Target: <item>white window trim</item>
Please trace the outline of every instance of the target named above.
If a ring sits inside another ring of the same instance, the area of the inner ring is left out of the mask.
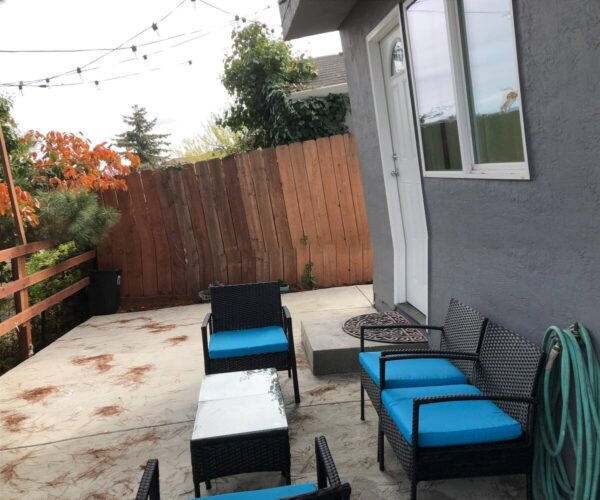
[[[521,99],[520,120],[524,158],[524,162],[476,164],[473,156],[474,148],[471,130],[471,124],[464,67],[464,55],[462,49],[458,4],[457,0],[443,0],[445,5],[448,41],[456,104],[459,144],[461,149],[462,171],[426,171],[422,144],[421,127],[416,123],[419,145],[422,172],[424,177],[433,178],[505,179],[522,180],[530,180],[530,175],[523,115],[523,106],[518,63],[518,55],[516,47],[516,35],[514,21],[514,9],[510,1],[511,16],[513,20],[512,27],[512,37],[518,86],[518,92]],[[404,0],[403,5],[403,21],[407,42],[407,64],[410,70],[410,80],[413,90],[413,96],[417,94],[412,63],[412,54],[410,30],[406,21],[408,7],[413,4],[415,0]],[[414,107],[418,114],[418,103],[415,97]]]

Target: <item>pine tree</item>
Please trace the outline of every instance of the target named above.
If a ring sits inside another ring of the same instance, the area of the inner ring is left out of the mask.
[[[147,165],[154,166],[160,163],[164,158],[164,153],[168,151],[165,147],[171,144],[165,140],[170,134],[161,134],[151,133],[156,124],[157,119],[149,120],[146,116],[147,112],[145,108],[137,105],[133,105],[132,114],[128,116],[123,116],[123,121],[131,128],[115,137],[116,145],[122,148],[131,148],[135,154],[139,156],[142,164]]]

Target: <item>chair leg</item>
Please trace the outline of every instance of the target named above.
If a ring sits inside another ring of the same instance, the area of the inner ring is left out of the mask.
[[[288,368],[288,378],[291,378],[292,374],[291,373],[291,368]]]
[[[410,499],[412,500],[416,500],[417,498],[417,482],[415,476],[411,477],[411,486]]]
[[[365,419],[365,407],[364,409],[365,403],[365,396],[364,394],[365,390],[361,382],[360,389],[360,417],[363,422]]]
[[[200,485],[200,483],[198,482],[194,482],[194,486],[195,496],[197,498],[201,498]]]
[[[205,483],[207,491],[208,490],[212,489],[211,488],[211,482],[210,480],[206,480]]]
[[[378,453],[377,451],[379,466],[379,470],[384,472],[385,468],[384,457],[384,435],[383,433],[380,429],[378,432]]]
[[[295,401],[296,404],[300,404],[300,396],[298,380],[297,369],[295,359],[292,362],[291,370],[292,372]]]

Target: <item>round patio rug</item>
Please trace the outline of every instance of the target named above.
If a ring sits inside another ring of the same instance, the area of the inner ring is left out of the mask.
[[[414,324],[412,319],[408,318],[398,311],[389,311],[362,315],[354,317],[346,321],[343,326],[343,330],[348,334],[354,337],[360,338],[360,327],[366,325],[383,325],[406,324]],[[391,328],[387,329],[365,330],[365,340],[414,343],[426,343],[427,339],[425,335],[418,330],[413,328]]]

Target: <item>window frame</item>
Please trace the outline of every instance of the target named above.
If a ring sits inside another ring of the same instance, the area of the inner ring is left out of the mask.
[[[418,0],[404,0],[402,4],[402,22],[406,40],[405,59],[412,91],[413,106],[415,111],[415,122],[423,177],[440,178],[506,179],[523,180],[529,180],[530,176],[524,120],[524,115],[515,27],[513,3],[509,0],[512,20],[512,41],[518,86],[517,90],[521,101],[519,110],[524,161],[511,163],[475,163],[473,138],[471,126],[471,115],[467,92],[467,81],[458,0],[441,0],[445,7],[445,16],[456,107],[456,114],[462,163],[462,171],[427,170],[425,166],[421,128],[418,121],[418,105],[416,97],[418,90],[415,83],[412,62],[411,32],[407,22],[407,9]]]

